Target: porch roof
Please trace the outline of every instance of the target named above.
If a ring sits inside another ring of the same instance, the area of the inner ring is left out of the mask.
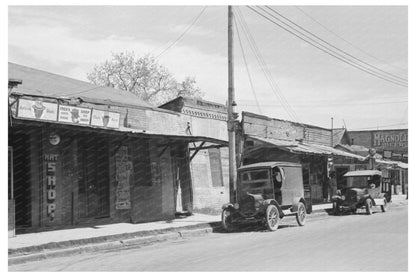
[[[263,143],[271,145],[288,152],[296,153],[300,154],[319,155],[331,156],[332,155],[337,156],[341,156],[351,158],[355,158],[361,161],[365,160],[365,157],[357,155],[340,150],[327,146],[315,144],[306,143],[297,141],[267,138],[251,135],[247,135],[248,138],[259,141]]]

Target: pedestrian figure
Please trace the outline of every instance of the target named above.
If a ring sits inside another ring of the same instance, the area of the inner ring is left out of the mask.
[[[337,189],[337,184],[336,175],[334,171],[330,171],[329,178],[330,176],[329,185],[329,192],[330,190],[329,196],[329,200],[333,199],[332,198],[332,196],[336,195]]]

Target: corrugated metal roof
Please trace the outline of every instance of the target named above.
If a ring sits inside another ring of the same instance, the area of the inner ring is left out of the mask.
[[[382,174],[382,172],[377,170],[360,170],[358,171],[350,171],[344,174],[344,177],[359,177],[370,176],[377,175],[381,176]]]
[[[90,83],[59,75],[9,62],[8,65],[8,71],[9,79],[20,79],[23,83],[16,88],[13,89],[13,92],[22,94],[53,97],[60,98],[60,97],[77,98],[89,98],[107,101],[115,103],[133,105],[139,107],[153,107],[130,92],[111,88],[97,86]]]
[[[283,140],[267,138],[259,137],[260,136],[246,135],[250,138],[256,140],[273,145],[283,150],[288,151],[293,153],[308,154],[322,155],[331,156],[329,155],[341,156],[358,159],[362,161],[365,160],[365,157],[357,155],[336,149],[328,146],[315,144],[306,143],[290,140]]]
[[[276,166],[298,167],[301,167],[301,164],[288,162],[274,161],[270,162],[264,162],[256,163],[242,166],[237,170],[244,170],[254,168],[268,168]]]

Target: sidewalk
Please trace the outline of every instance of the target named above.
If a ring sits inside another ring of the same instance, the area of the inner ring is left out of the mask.
[[[194,236],[199,236],[221,229],[221,216],[195,214],[190,216],[169,221],[162,221],[137,224],[123,223],[85,227],[70,229],[49,231],[36,233],[22,234],[8,239],[9,265],[60,256],[66,256],[86,252],[91,252],[101,250],[119,249],[129,247],[135,247],[161,241],[171,240]],[[328,215],[324,210],[332,208],[332,203],[313,205],[313,213],[308,217],[315,217]],[[392,198],[394,202],[407,203],[405,196]]]

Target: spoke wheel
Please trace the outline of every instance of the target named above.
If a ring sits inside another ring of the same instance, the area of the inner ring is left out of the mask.
[[[280,217],[279,219],[279,213],[277,207],[274,205],[269,205],[266,210],[266,225],[269,231],[275,231],[278,229]]]
[[[384,203],[385,204],[381,205],[381,210],[382,212],[386,212],[387,208],[387,201],[388,200],[384,199]]]
[[[299,226],[304,226],[306,222],[306,209],[305,205],[301,202],[298,203],[298,208],[296,216],[296,219]]]
[[[231,213],[230,209],[224,209],[222,213],[222,225],[223,229],[227,232],[232,232],[234,228],[233,224],[232,223],[231,217]]]
[[[366,205],[365,205],[366,207],[366,211],[368,215],[371,215],[372,213],[372,203],[371,199],[367,198],[369,199],[366,199]]]

